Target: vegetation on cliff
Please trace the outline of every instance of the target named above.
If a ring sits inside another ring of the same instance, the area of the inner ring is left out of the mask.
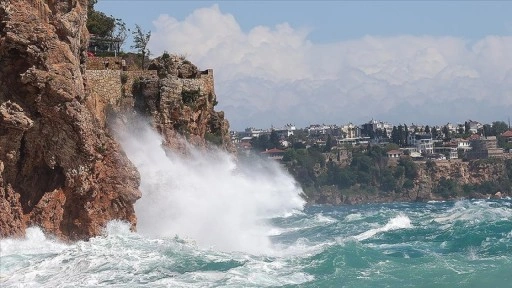
[[[343,192],[348,192],[353,186],[357,186],[364,190],[371,191],[380,191],[380,193],[402,192],[402,191],[413,188],[412,182],[418,177],[418,165],[408,158],[403,158],[398,161],[397,165],[390,165],[384,149],[378,146],[371,146],[364,150],[354,149],[351,153],[351,161],[345,165],[339,162],[340,154],[345,152],[339,151],[335,153],[322,153],[322,151],[317,145],[306,149],[288,149],[283,160],[290,171],[309,193],[311,193],[323,186],[335,186]]]
[[[283,156],[282,162],[288,170],[301,185],[312,203],[329,203],[333,204],[366,202],[405,201],[422,201],[432,199],[477,198],[485,197],[499,192],[510,195],[512,191],[512,159],[488,159],[465,162],[458,160],[439,162],[430,160],[424,161],[413,161],[410,157],[405,155],[398,159],[389,159],[385,153],[395,149],[399,146],[391,143],[384,147],[377,145],[337,147],[333,150],[328,137],[325,145],[320,146],[315,144],[308,147],[301,141],[294,141],[301,137],[300,132],[290,138],[291,142]],[[275,132],[252,139],[252,147],[259,151],[280,146],[279,139]]]
[[[89,0],[87,8],[87,21],[86,26],[89,33],[102,38],[116,39],[120,42],[120,46],[122,46],[127,36],[127,29],[125,23],[121,19],[115,18],[112,16],[108,16],[104,13],[100,11],[95,10],[94,6],[97,2],[97,0]]]

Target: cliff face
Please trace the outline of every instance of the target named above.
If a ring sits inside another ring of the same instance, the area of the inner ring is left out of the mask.
[[[199,71],[196,66],[181,57],[164,54],[164,56],[154,59],[149,66],[149,72],[156,72],[157,77],[140,76],[126,83],[123,91],[129,91],[125,96],[129,99],[133,99],[133,107],[126,105],[127,101],[118,101],[119,111],[125,115],[133,108],[141,114],[149,117],[157,131],[163,136],[166,146],[175,149],[181,149],[182,141],[176,141],[178,134],[186,137],[189,142],[198,146],[204,146],[208,141],[219,145],[229,151],[234,151],[234,147],[231,142],[229,134],[229,124],[222,111],[213,110],[217,102],[214,87],[213,70]]]
[[[85,27],[87,0],[63,1],[26,0],[22,1],[1,1],[0,6],[0,209],[0,236],[22,235],[27,226],[38,225],[46,231],[65,239],[82,239],[99,234],[105,223],[112,219],[121,219],[136,224],[133,204],[140,196],[138,189],[139,175],[117,144],[106,132],[86,104],[83,73],[88,34]]]
[[[87,0],[59,1],[24,0],[24,1],[0,1],[0,237],[23,235],[26,227],[36,225],[63,239],[85,239],[100,234],[105,224],[113,218],[128,221],[135,227],[136,220],[133,204],[141,196],[138,189],[139,174],[107,130],[109,117],[128,125],[135,111],[151,119],[152,124],[163,136],[168,147],[179,149],[182,142],[176,140],[178,135],[183,135],[192,143],[203,147],[207,143],[205,139],[220,145],[230,151],[234,150],[229,137],[229,125],[222,112],[215,112],[216,99],[212,71],[198,71],[197,67],[180,57],[168,55],[153,60],[150,71],[86,70],[88,32],[85,27]]]
[[[495,191],[485,191],[483,190],[461,195],[462,191],[458,191],[459,195],[446,197],[434,193],[436,187],[444,179],[454,180],[459,188],[466,184],[475,185],[481,184],[487,182],[494,182],[500,179],[510,179],[504,162],[501,158],[494,161],[475,161],[463,162],[458,160],[452,161],[437,161],[431,166],[424,163],[418,165],[418,176],[414,181],[413,187],[404,191],[399,191],[384,193],[378,191],[370,192],[366,190],[356,188],[347,194],[342,194],[341,191],[334,186],[322,187],[315,193],[311,193],[308,202],[312,204],[328,204],[335,205],[401,201],[405,202],[414,201],[447,200],[463,197],[470,198],[482,198],[495,197]],[[503,191],[499,192],[499,197],[508,195]]]

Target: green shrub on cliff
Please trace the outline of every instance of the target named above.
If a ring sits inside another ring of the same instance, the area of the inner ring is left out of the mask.
[[[452,198],[457,196],[459,189],[457,182],[452,179],[448,179],[444,177],[442,177],[439,182],[434,188],[433,193],[438,195],[444,198]]]
[[[213,144],[217,146],[221,146],[223,143],[222,137],[219,135],[212,133],[206,132],[205,135],[205,140],[208,142]]]
[[[380,181],[380,187],[382,191],[386,192],[390,192],[394,191],[397,187],[397,179],[393,176],[393,172],[391,169],[387,168],[382,171]]]
[[[183,90],[181,93],[182,100],[185,105],[190,105],[192,104],[199,99],[200,95],[200,90]]]
[[[406,178],[411,180],[415,179],[418,175],[418,166],[412,159],[407,157],[404,157],[399,159],[398,165],[403,167],[404,169],[404,174]]]
[[[342,190],[349,190],[356,186],[361,187],[355,190],[362,191],[380,191],[384,193],[391,193],[413,188],[414,184],[413,180],[418,176],[418,168],[416,163],[409,159],[401,160],[397,166],[390,167],[386,155],[386,150],[378,146],[367,146],[366,149],[354,149],[352,153],[352,158],[348,166],[344,167],[338,162],[333,162],[334,157],[324,155],[331,155],[321,153],[322,150],[315,145],[307,149],[297,149],[289,148],[286,153],[283,159],[292,175],[305,187],[313,186],[319,189],[324,186],[335,186]]]

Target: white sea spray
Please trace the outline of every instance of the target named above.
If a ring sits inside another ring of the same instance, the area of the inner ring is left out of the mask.
[[[271,253],[271,243],[268,236],[272,228],[267,220],[272,217],[288,214],[303,208],[304,200],[299,196],[302,192],[292,177],[273,161],[257,161],[245,166],[237,162],[231,155],[219,150],[199,150],[187,145],[188,153],[183,155],[170,151],[163,151],[161,137],[148,126],[138,123],[138,128],[118,135],[120,142],[128,157],[136,166],[141,175],[141,184],[142,198],[136,202],[136,214],[138,218],[138,232],[152,237],[175,236],[196,241],[198,245],[224,251],[241,251],[253,253]]]

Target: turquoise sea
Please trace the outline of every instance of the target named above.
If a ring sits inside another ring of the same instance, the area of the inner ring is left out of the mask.
[[[149,129],[138,127],[134,134],[127,133],[117,136],[128,156],[140,171],[142,198],[136,202],[137,232],[131,232],[125,222],[113,221],[108,224],[103,235],[84,241],[64,244],[36,227],[28,228],[25,239],[0,239],[0,287],[382,287],[512,287],[512,200],[464,200],[449,202],[372,204],[351,206],[305,206],[300,189],[292,178],[275,162],[256,161],[243,163],[220,151],[199,151],[190,147],[187,153],[176,154],[162,149],[160,137]]]
[[[1,240],[0,287],[510,287],[512,280],[512,200],[466,201],[454,202],[381,204],[342,207],[314,206],[288,216],[272,218],[271,245],[267,252],[251,253],[236,251],[227,252],[198,246],[194,241],[171,237],[152,238],[128,231],[127,225],[119,222],[111,222],[104,236],[68,245],[51,240],[36,228],[30,228],[24,240]]]

